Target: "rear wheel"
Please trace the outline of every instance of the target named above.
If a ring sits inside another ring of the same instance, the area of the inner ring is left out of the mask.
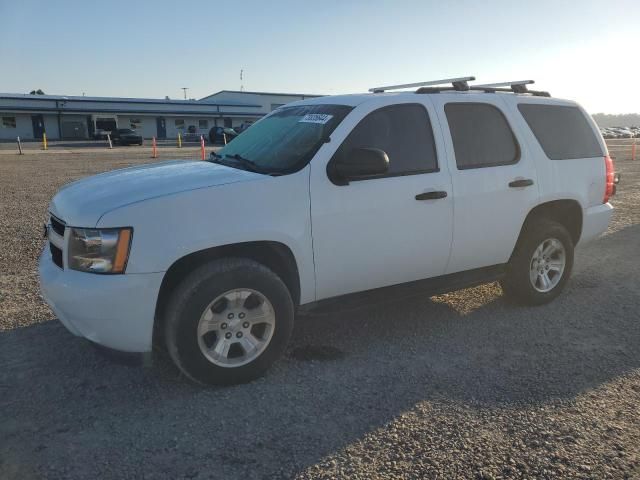
[[[509,263],[506,276],[501,282],[502,288],[506,295],[523,304],[536,305],[547,303],[559,295],[564,288],[572,270],[574,254],[574,247],[572,239],[565,227],[558,223],[547,219],[538,219],[530,222],[525,228]]]
[[[200,383],[213,384],[228,384],[243,383],[261,376],[268,367],[283,354],[292,331],[294,315],[293,303],[288,290],[280,278],[270,270],[255,261],[237,258],[216,260],[199,268],[186,277],[174,292],[167,308],[165,319],[165,334],[168,350],[175,363],[189,378]]]

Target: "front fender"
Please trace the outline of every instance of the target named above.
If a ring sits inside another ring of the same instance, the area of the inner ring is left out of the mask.
[[[166,272],[174,262],[189,254],[210,248],[232,244],[259,241],[279,242],[290,248],[298,265],[301,287],[301,302],[312,298],[315,294],[315,279],[313,263],[308,182],[309,167],[294,174],[277,177],[266,176],[256,181],[235,183],[188,191],[142,201],[116,209],[104,215],[97,224],[98,228],[132,226],[134,231],[126,273]]]

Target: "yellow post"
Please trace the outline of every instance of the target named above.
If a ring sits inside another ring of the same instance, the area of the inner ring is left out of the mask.
[[[48,150],[47,140],[46,133],[43,133],[43,140],[42,138],[43,144],[43,150]]]
[[[178,146],[178,148],[181,148],[182,147],[182,143],[181,134],[179,131],[177,140]]]

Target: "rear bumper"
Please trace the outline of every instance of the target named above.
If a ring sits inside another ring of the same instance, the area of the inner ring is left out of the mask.
[[[584,209],[583,214],[583,224],[582,233],[580,238],[579,245],[583,245],[598,237],[606,231],[613,213],[613,208],[610,203],[600,205]]]
[[[64,326],[72,333],[109,348],[125,352],[151,352],[156,301],[164,273],[112,275],[100,275],[69,270],[62,270],[53,263],[48,248],[45,248],[40,258],[39,266],[40,284],[42,295]]]

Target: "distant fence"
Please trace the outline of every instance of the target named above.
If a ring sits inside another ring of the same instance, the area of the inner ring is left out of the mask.
[[[18,137],[15,142],[0,142],[0,153],[11,151],[20,154],[36,150],[46,150],[54,152],[61,149],[75,149],[98,150],[109,149],[108,141],[104,140],[68,141],[62,141],[46,142],[45,140],[25,142]],[[118,147],[117,151],[134,153],[143,149],[153,156],[164,157],[169,155],[174,158],[178,158],[182,156],[191,157],[195,155],[201,158],[202,154],[202,142],[188,142],[183,138],[178,139],[165,139],[156,141],[157,150],[153,151],[152,141],[146,140],[143,147]],[[632,138],[630,139],[605,139],[609,153],[615,160],[625,160],[640,161],[640,138]],[[222,145],[205,144],[206,150],[215,150]],[[166,149],[172,152],[159,153]],[[115,153],[117,149],[111,149]]]
[[[634,138],[630,139],[605,139],[610,154],[614,159],[621,160],[639,160],[640,152],[638,150],[640,147],[640,139]]]
[[[130,151],[134,152],[140,149],[140,146],[120,145],[108,137],[103,140],[58,140],[50,141],[45,135],[40,139],[36,140],[32,139],[26,141],[17,136],[15,140],[0,141],[0,153],[14,152],[20,155],[36,151],[44,153],[48,151],[55,153],[56,151],[67,150],[88,151],[93,150],[98,151],[106,149],[113,151]],[[203,147],[207,149],[216,149],[225,145],[219,143],[211,144],[204,135],[198,137],[196,142],[190,137],[185,138],[181,136],[175,139],[144,139],[142,148],[149,151],[153,157],[158,157],[160,149],[179,150],[189,151],[197,148],[200,158]]]

